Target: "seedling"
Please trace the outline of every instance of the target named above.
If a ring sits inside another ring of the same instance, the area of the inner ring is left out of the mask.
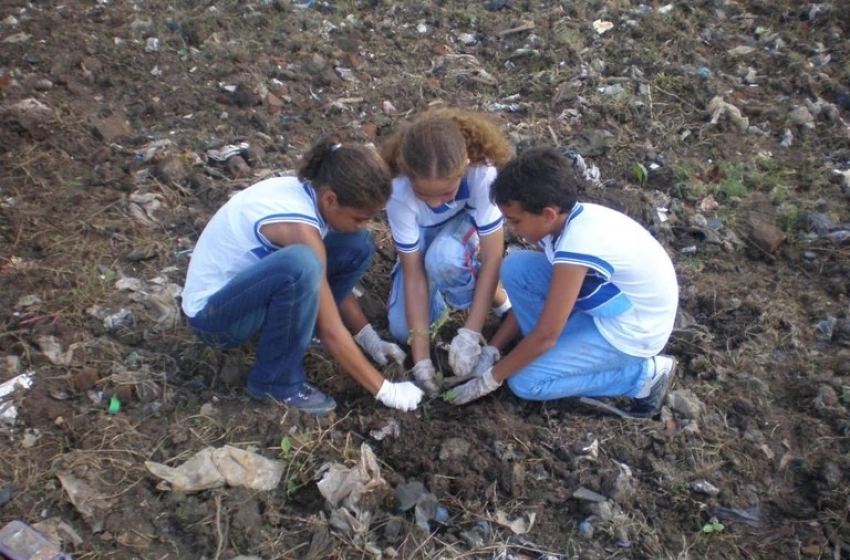
[[[705,534],[714,534],[722,532],[726,528],[723,524],[716,520],[712,520],[704,525],[702,528],[702,532]]]
[[[642,164],[636,161],[632,166],[632,172],[635,178],[641,186],[645,185],[648,179],[648,171],[646,167]]]

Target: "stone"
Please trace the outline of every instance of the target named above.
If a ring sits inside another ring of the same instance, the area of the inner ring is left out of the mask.
[[[94,125],[94,132],[97,137],[107,143],[110,143],[120,138],[129,136],[133,134],[133,130],[123,115],[119,113],[115,113],[104,119],[97,121]]]
[[[227,170],[233,178],[239,178],[248,176],[252,173],[250,167],[244,159],[241,156],[237,155],[229,158],[225,164]]]
[[[706,414],[706,405],[691,391],[686,389],[673,391],[667,396],[667,403],[670,408],[681,417],[692,420],[699,420]]]
[[[786,238],[784,232],[774,225],[754,218],[750,223],[751,228],[751,232],[750,236],[752,241],[760,248],[767,253],[771,254],[776,251]]]
[[[177,184],[181,184],[187,179],[187,171],[181,157],[174,155],[169,155],[162,160],[157,167],[157,176],[166,183]]]
[[[439,459],[443,461],[452,460],[456,460],[464,458],[468,454],[470,447],[470,443],[464,439],[460,438],[449,438],[442,445],[439,454]]]

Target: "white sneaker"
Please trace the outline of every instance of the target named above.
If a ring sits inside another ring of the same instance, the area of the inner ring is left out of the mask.
[[[648,396],[633,399],[631,404],[625,409],[629,414],[639,417],[651,417],[657,415],[660,411],[673,380],[677,363],[675,357],[658,354],[653,359],[655,370],[650,383]]]

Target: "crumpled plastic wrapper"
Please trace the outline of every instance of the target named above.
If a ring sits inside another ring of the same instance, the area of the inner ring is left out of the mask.
[[[226,485],[243,487],[255,490],[268,491],[277,487],[282,476],[285,466],[282,462],[266,458],[258,454],[230,446],[226,446],[217,449],[210,447],[201,450],[181,466],[174,468],[147,460],[144,465],[153,475],[168,482],[174,490],[184,492],[193,492],[222,487]]]
[[[367,535],[374,514],[361,504],[363,496],[386,486],[386,481],[382,478],[378,461],[371,448],[366,444],[361,444],[360,463],[353,467],[347,467],[338,463],[323,466],[320,472],[325,471],[317,485],[320,492],[332,509],[330,524],[349,535]]]

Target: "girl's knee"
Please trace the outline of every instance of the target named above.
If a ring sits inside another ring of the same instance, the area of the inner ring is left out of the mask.
[[[323,272],[323,266],[319,257],[315,251],[308,246],[303,244],[288,246],[284,260],[290,269],[295,269],[296,275],[292,275],[296,278],[295,284],[301,289],[308,290],[318,290],[321,284],[321,279]]]

